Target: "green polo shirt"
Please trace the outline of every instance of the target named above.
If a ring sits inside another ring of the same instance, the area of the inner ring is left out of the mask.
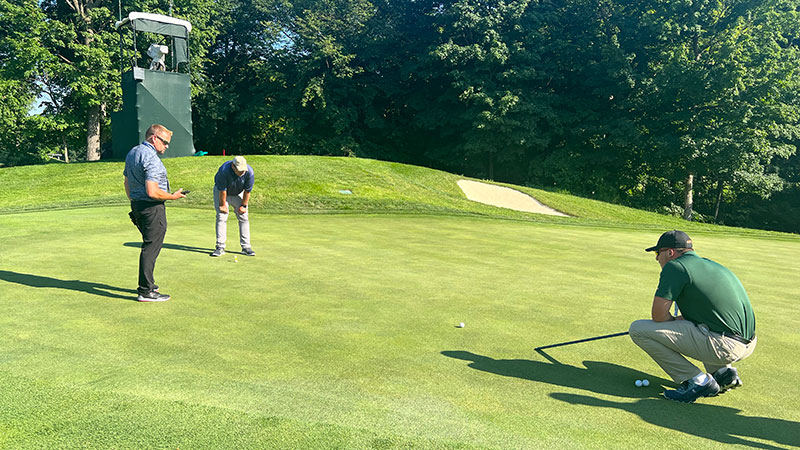
[[[732,333],[751,340],[755,334],[755,317],[747,294],[739,279],[727,268],[709,259],[700,257],[692,250],[682,256],[667,263],[662,270],[657,290],[655,295],[676,302],[684,318],[696,324],[706,324],[710,330],[719,333]]]

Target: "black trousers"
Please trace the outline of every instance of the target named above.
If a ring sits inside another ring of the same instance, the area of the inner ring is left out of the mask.
[[[162,248],[167,228],[165,207],[164,202],[131,201],[131,218],[139,230],[142,236],[142,245],[139,260],[138,293],[144,294],[156,289],[153,274],[156,260]]]

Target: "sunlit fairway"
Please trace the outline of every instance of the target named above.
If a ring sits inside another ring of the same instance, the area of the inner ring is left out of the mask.
[[[674,386],[660,369],[625,336],[534,352],[537,346],[624,331],[632,320],[648,317],[660,266],[645,251],[676,219],[631,212],[630,221],[605,219],[602,212],[619,208],[549,192],[557,208],[582,217],[552,219],[471,206],[461,210],[454,175],[411,168],[355,160],[338,183],[317,179],[320,207],[270,187],[291,184],[266,166],[288,160],[254,159],[260,208],[250,212],[255,258],[233,253],[213,259],[214,224],[208,169],[222,160],[196,158],[168,162],[173,187],[184,185],[201,195],[169,205],[167,241],[156,266],[156,282],[174,298],[160,305],[135,302],[139,238],[115,189],[121,189],[121,166],[111,162],[97,187],[110,200],[93,202],[91,189],[77,209],[65,195],[58,209],[46,208],[45,187],[33,186],[39,211],[19,212],[7,192],[0,199],[0,445],[5,448],[733,448],[799,448],[800,422],[797,346],[800,339],[799,237],[689,224],[698,253],[730,266],[748,289],[757,315],[759,343],[754,355],[738,365],[745,385],[741,389],[687,406],[659,398],[664,386]],[[377,173],[393,174],[399,186],[420,186],[420,192],[438,192],[395,204]],[[332,190],[359,184],[377,196],[356,200],[360,207],[349,208]],[[0,168],[0,179],[7,185],[24,185],[25,171]],[[229,225],[229,250],[236,250],[236,225]],[[293,185],[302,185],[306,175],[292,171]],[[649,388],[635,388],[634,379],[649,378]],[[370,167],[377,187],[372,187],[363,167]],[[49,181],[60,187],[69,183],[53,175]]]

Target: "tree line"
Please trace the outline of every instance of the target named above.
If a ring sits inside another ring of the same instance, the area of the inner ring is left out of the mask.
[[[190,42],[195,148],[216,154],[303,154],[357,156],[417,164],[477,177],[547,188],[636,207],[683,215],[686,219],[800,232],[800,157],[795,155],[799,137],[800,0],[243,0],[124,0],[123,16],[132,10],[174,15],[194,24]],[[118,17],[118,3],[107,0],[0,0],[0,163],[7,165],[38,163],[52,159],[97,160],[110,145],[109,112],[120,108],[120,73],[131,65],[119,57],[119,38],[112,25]],[[36,102],[42,111],[29,112]]]

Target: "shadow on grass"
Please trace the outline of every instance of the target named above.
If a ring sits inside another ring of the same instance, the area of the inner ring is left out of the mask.
[[[478,370],[504,376],[517,378],[590,391],[596,393],[629,398],[640,398],[653,397],[657,395],[658,384],[674,385],[670,380],[654,377],[636,370],[610,363],[593,361],[584,361],[585,368],[561,364],[550,357],[550,362],[537,361],[520,359],[495,359],[465,351],[442,351],[442,355],[471,362],[468,367]],[[634,380],[648,377],[652,383],[650,388],[638,388],[634,387]]]
[[[72,290],[105,297],[136,301],[137,291],[132,289],[125,289],[104,284],[77,280],[63,280],[51,277],[0,270],[0,279],[9,282],[37,288],[54,288]],[[123,293],[128,295],[113,293],[115,292]]]
[[[196,252],[200,253],[209,254],[213,252],[215,248],[209,248],[189,246],[178,244],[163,243],[162,248],[166,249],[186,251],[191,252]],[[141,248],[142,242],[127,242],[122,245],[128,247]]]
[[[683,404],[671,402],[664,399],[641,399],[631,403],[609,401],[587,396],[564,393],[552,393],[552,398],[572,404],[619,409],[638,415],[641,419],[654,425],[727,444],[734,444],[766,449],[784,449],[770,444],[745,439],[750,438],[773,442],[780,445],[795,447],[800,447],[800,423],[779,419],[741,415],[741,410],[733,408],[713,405],[705,403]],[[699,401],[710,402],[714,399],[703,399]],[[734,392],[724,395],[736,395]]]

